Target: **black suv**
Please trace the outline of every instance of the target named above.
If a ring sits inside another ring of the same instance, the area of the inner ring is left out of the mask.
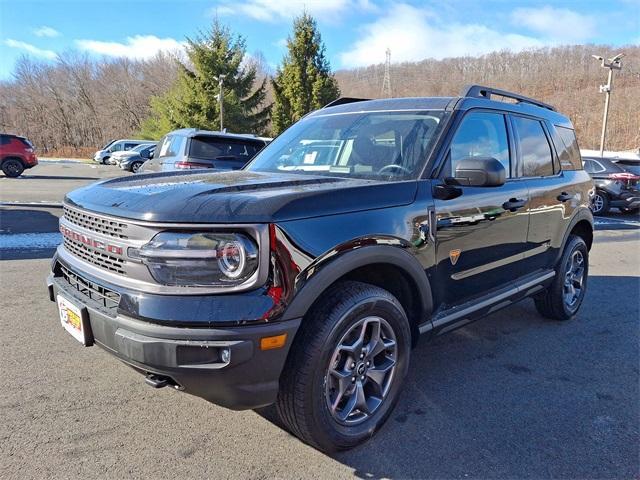
[[[609,212],[610,208],[617,208],[623,213],[637,213],[640,208],[640,190],[638,184],[639,176],[625,168],[624,164],[615,163],[609,159],[597,157],[583,157],[584,168],[594,180],[596,190],[593,201],[593,212],[597,215],[603,215]]]
[[[279,136],[243,170],[228,172],[168,172],[107,180],[67,194],[60,226],[65,241],[58,249],[48,281],[50,299],[57,302],[63,327],[84,345],[97,344],[144,375],[148,384],[184,391],[232,409],[251,409],[275,403],[280,416],[292,432],[309,444],[326,451],[353,447],[370,438],[389,416],[398,398],[418,336],[442,334],[529,296],[544,317],[567,321],[576,315],[585,295],[593,219],[589,204],[593,182],[583,168],[571,121],[541,102],[503,91],[473,85],[457,98],[341,99],[308,115]],[[492,100],[495,94],[515,100],[514,104]]]

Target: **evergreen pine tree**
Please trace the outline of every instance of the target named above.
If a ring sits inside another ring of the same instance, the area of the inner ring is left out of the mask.
[[[256,69],[254,64],[246,61],[246,45],[243,37],[232,35],[228,28],[222,25],[216,20],[209,31],[200,33],[195,39],[187,39],[186,52],[188,63],[179,62],[178,78],[173,86],[165,95],[151,99],[151,115],[143,124],[142,135],[149,138],[158,138],[174,129],[191,127],[218,131],[220,125],[219,88],[217,77],[225,75],[223,88],[224,128],[228,131],[238,133],[263,133],[268,123],[271,106],[262,107],[266,94],[266,78],[255,89]]]
[[[307,113],[323,106],[338,97],[340,93],[337,82],[331,71],[329,63],[325,56],[325,48],[315,20],[306,12],[294,20],[293,27],[293,36],[288,38],[287,43],[288,52],[272,81],[275,100],[272,113],[272,129],[276,135],[298,120]]]

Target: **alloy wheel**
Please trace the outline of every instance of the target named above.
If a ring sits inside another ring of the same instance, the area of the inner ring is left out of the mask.
[[[365,317],[352,325],[339,342],[331,357],[325,377],[325,397],[327,408],[334,419],[340,423],[351,426],[363,422],[376,412],[385,399],[391,387],[398,359],[396,355],[398,351],[396,337],[389,323],[383,317]]]
[[[598,213],[601,212],[604,206],[604,200],[601,194],[596,194],[594,197],[593,203],[594,207],[594,213]]]
[[[580,299],[583,288],[585,268],[585,261],[583,253],[579,250],[575,250],[572,254],[566,268],[563,292],[564,299],[566,306],[572,309],[574,308]]]

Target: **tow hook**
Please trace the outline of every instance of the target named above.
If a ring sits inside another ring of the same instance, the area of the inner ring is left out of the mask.
[[[184,389],[169,377],[164,376],[155,374],[147,374],[145,377],[145,382],[154,388],[163,388],[167,386],[172,386],[179,391]]]

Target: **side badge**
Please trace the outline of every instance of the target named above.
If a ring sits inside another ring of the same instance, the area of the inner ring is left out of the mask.
[[[461,253],[461,250],[459,249],[453,249],[455,250],[450,250],[449,255],[450,260],[452,265],[456,265]]]

